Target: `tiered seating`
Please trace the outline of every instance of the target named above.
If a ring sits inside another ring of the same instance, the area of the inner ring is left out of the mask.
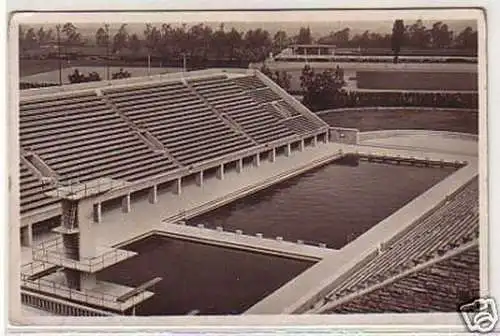
[[[248,76],[236,77],[232,79],[233,83],[234,83],[240,87],[245,90],[251,90],[261,88],[265,88],[266,86],[260,79],[255,76],[251,75],[252,76]]]
[[[276,103],[276,104],[282,111],[286,112],[287,115],[290,116],[300,115],[300,113],[293,108],[289,103],[284,100],[281,100]]]
[[[43,185],[41,181],[36,177],[26,165],[21,162],[20,165],[20,189],[21,201],[20,199],[21,214],[55,204],[59,202],[58,200],[44,195],[44,192],[52,190],[54,188],[48,185]]]
[[[277,101],[281,100],[281,97],[274,92],[274,91],[269,88],[263,88],[261,89],[251,90],[246,93],[253,98],[256,101],[260,103],[265,103]]]
[[[347,295],[369,287],[388,279],[427,261],[441,255],[477,238],[479,233],[479,221],[477,209],[478,205],[478,184],[477,177],[456,194],[445,204],[436,209],[407,229],[403,234],[388,242],[380,254],[339,283],[335,287],[326,298],[327,301],[334,301]]]
[[[269,113],[275,116],[276,118],[281,119],[288,117],[285,115],[279,110],[271,103],[265,103],[267,104],[263,104],[262,107],[264,109]]]
[[[164,155],[153,152],[130,128],[128,124],[99,97],[93,92],[57,97],[27,102],[21,102],[20,115],[20,131],[21,147],[33,151],[60,176],[60,181],[75,181],[84,182],[103,177],[108,177],[130,181],[135,181],[176,169],[176,165]]]
[[[464,252],[397,280],[392,283],[339,305],[326,312],[329,313],[391,313],[440,312],[455,312],[460,305],[470,302],[479,296],[479,253],[477,245]]]
[[[140,87],[133,87],[105,92],[117,109],[140,127],[147,130],[164,145],[167,150],[178,160],[186,165],[211,159],[239,150],[251,147],[253,143],[241,134],[236,132],[213,112],[209,106],[180,81],[166,83],[158,83]]]
[[[290,129],[297,133],[305,133],[316,130],[318,126],[315,122],[306,117],[302,115],[299,115],[294,117],[288,118],[283,121],[283,124]]]
[[[243,131],[259,143],[265,143],[294,134],[292,131],[280,124],[277,116],[267,111],[263,108],[254,100],[242,91],[236,84],[222,76],[216,76],[212,77],[190,80],[190,84],[201,95],[215,108],[223,113],[233,121],[239,125]]]

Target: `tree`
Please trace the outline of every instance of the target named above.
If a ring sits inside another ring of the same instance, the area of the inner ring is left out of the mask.
[[[113,53],[116,53],[128,47],[128,44],[129,36],[126,28],[127,24],[122,24],[117,33],[114,35],[113,40]]]
[[[468,26],[461,32],[456,36],[454,43],[457,48],[473,50],[477,51],[478,45],[478,38],[477,31],[475,31],[470,27]]]
[[[335,45],[338,47],[347,47],[349,46],[350,38],[350,30],[349,28],[345,28],[343,29],[335,32],[331,31],[329,35],[321,37],[318,41],[318,43]]]
[[[238,56],[242,56],[241,50],[243,46],[243,41],[242,34],[239,32],[234,28],[232,28],[231,31],[226,34],[225,39],[226,44],[225,45],[227,52],[228,50],[228,55],[230,59],[234,59]]]
[[[273,77],[273,80],[281,87],[285,90],[287,91],[290,90],[291,82],[291,78],[292,76],[285,71],[275,71],[275,73]]]
[[[417,20],[414,24],[408,27],[409,46],[422,49],[428,48],[431,40],[431,37],[429,32],[423,24],[422,20]]]
[[[148,50],[150,54],[153,54],[160,51],[162,38],[160,30],[148,23],[147,25],[146,23],[146,29],[144,30],[145,44],[145,45]]]
[[[68,75],[68,80],[69,78],[70,83],[81,83],[85,81],[85,75],[84,75],[77,69],[75,69],[73,73],[73,74]]]
[[[78,69],[74,69],[76,70],[72,74],[68,75],[68,80],[69,78],[70,83],[79,83],[95,81],[100,81],[101,79],[100,75],[96,72],[91,72],[86,76],[81,73]]]
[[[96,45],[100,47],[105,47],[108,45],[109,39],[108,33],[106,28],[104,27],[100,27],[97,31],[95,35]]]
[[[313,70],[307,65],[303,69],[301,77],[301,86],[304,91],[304,96],[303,103],[313,110],[322,110],[322,109],[334,107],[337,95],[344,84],[345,84],[343,80],[339,79],[338,72],[341,70],[337,69],[337,76],[329,69],[325,70],[321,73],[315,74]]]
[[[112,74],[112,79],[122,79],[131,77],[131,75],[128,71],[124,71],[121,67],[120,71]]]
[[[315,74],[314,70],[307,64],[306,64],[302,70],[300,78],[300,85],[303,91],[307,91],[309,87],[311,87],[314,80]]]
[[[391,41],[392,49],[394,53],[394,63],[398,63],[398,59],[401,48],[404,42],[404,35],[405,27],[403,21],[404,20],[395,20],[392,31],[392,37]]]
[[[213,34],[212,39],[213,45],[215,50],[214,51],[215,56],[220,59],[220,58],[224,58],[226,56],[228,40],[226,34],[224,30],[224,24],[221,24],[218,30]]]
[[[136,55],[141,49],[141,41],[138,36],[138,35],[134,33],[134,34],[131,35],[129,41],[129,47]]]
[[[37,42],[38,40],[38,45],[41,46],[45,44],[46,42],[50,41],[50,30],[46,32],[43,27],[40,27],[36,34]]]
[[[449,30],[447,25],[442,23],[443,22],[436,22],[435,24],[434,22],[432,29],[430,30],[431,42],[432,46],[435,48],[444,48],[450,46],[450,45],[452,41],[452,37],[453,33]]]
[[[61,30],[66,36],[66,39],[65,44],[69,46],[72,46],[80,44],[81,40],[81,36],[79,32],[78,34],[77,27],[73,24],[68,22],[64,24]]]
[[[311,31],[309,27],[305,28],[306,27],[301,27],[298,34],[295,38],[296,45],[297,44],[309,44],[313,43],[313,40],[311,35]]]
[[[36,34],[34,28],[29,28],[24,34],[24,39],[21,41],[22,49],[32,49],[36,47],[38,43]]]
[[[261,68],[260,71],[265,75],[270,78],[272,78],[273,74],[272,72],[266,64],[264,63]]]
[[[273,73],[267,66],[264,62],[260,70],[264,75],[265,75],[271,79],[277,84],[281,87],[286,90],[290,90],[291,79],[291,75],[289,74],[285,71],[281,71],[281,72],[277,70]]]
[[[272,43],[269,32],[260,28],[256,29],[247,31],[244,38],[244,42],[245,48],[249,54],[246,58],[247,59],[253,62],[257,62],[263,60],[268,56],[272,49]]]
[[[290,44],[290,41],[285,31],[279,30],[281,31],[276,32],[273,38],[272,47],[273,53],[277,53],[284,49],[285,48]]]

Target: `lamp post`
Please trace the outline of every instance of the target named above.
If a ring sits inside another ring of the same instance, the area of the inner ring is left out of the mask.
[[[58,58],[59,78],[59,85],[62,86],[62,71],[61,54],[61,50],[60,31],[61,25],[59,24],[57,25],[56,26],[57,36],[57,40]]]
[[[109,28],[109,24],[105,24],[106,38],[106,77],[109,82],[110,78],[110,74],[109,61],[109,47],[110,41]]]

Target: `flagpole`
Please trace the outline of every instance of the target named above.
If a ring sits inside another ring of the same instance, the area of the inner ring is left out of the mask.
[[[148,55],[148,60],[147,58],[148,66],[148,76],[150,76],[151,60],[151,56],[149,52]]]

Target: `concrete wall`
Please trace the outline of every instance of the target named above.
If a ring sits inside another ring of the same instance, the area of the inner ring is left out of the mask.
[[[330,127],[329,132],[329,136],[330,142],[335,142],[349,144],[358,144],[359,140],[359,130],[357,129],[348,128],[334,127]]]
[[[322,115],[330,113],[340,113],[357,111],[370,112],[380,112],[378,111],[386,112],[411,111],[432,112],[463,112],[478,113],[477,109],[448,108],[419,107],[418,106],[412,107],[380,107],[374,106],[376,107],[364,107],[346,108],[332,109],[320,111],[315,114]]]
[[[417,130],[383,130],[381,131],[375,131],[363,132],[359,133],[359,141],[363,141],[368,140],[386,138],[393,137],[424,136],[424,135],[431,136],[438,136],[446,138],[457,139],[471,141],[478,141],[478,135],[466,133],[439,131]]]

